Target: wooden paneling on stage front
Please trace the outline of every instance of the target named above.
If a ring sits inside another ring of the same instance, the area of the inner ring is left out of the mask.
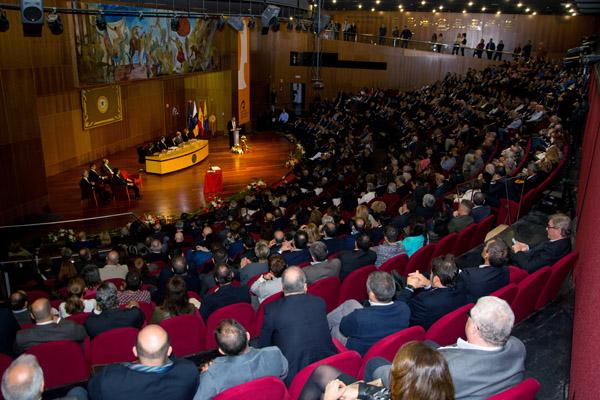
[[[202,184],[204,180],[204,175],[210,164],[220,166],[223,171],[224,192],[225,196],[240,192],[253,178],[260,178],[271,184],[281,178],[288,170],[283,166],[292,147],[286,139],[269,132],[261,132],[249,136],[249,143],[252,147],[251,152],[243,155],[234,155],[228,151],[228,137],[223,135],[209,140],[210,152],[208,159],[192,167],[166,175],[155,175],[142,173],[143,185],[141,191],[142,199],[138,201],[114,201],[108,205],[97,209],[89,205],[81,206],[79,189],[80,167],[74,167],[63,173],[48,177],[50,211],[56,218],[64,219],[88,217],[132,211],[139,215],[146,213],[169,215],[178,215],[183,212],[193,211],[203,206]],[[128,148],[109,157],[111,165],[124,169],[135,174],[142,165],[138,163],[135,148]]]

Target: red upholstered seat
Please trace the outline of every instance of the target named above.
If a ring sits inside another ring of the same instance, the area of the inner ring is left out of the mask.
[[[532,378],[528,378],[519,384],[513,387],[491,397],[487,400],[535,400],[538,392],[540,388],[540,383],[536,379]]]
[[[501,288],[490,294],[490,296],[494,296],[500,298],[504,300],[509,304],[511,304],[518,292],[518,287],[517,285],[513,283],[509,283],[509,284]]]
[[[50,296],[49,293],[41,290],[31,290],[26,292],[27,296],[28,303],[31,304],[35,301],[41,298],[48,298],[49,300]]]
[[[255,315],[255,320],[253,326],[253,332],[251,332],[251,336],[255,337],[260,335],[262,327],[264,320],[264,307],[268,304],[277,300],[283,297],[283,292],[279,292],[270,296],[263,301],[260,305]]]
[[[469,246],[471,249],[477,247],[485,241],[485,238],[494,225],[496,218],[496,216],[492,214],[482,220],[476,224],[476,229],[474,235],[473,235]]]
[[[341,283],[338,277],[328,277],[319,280],[308,286],[307,293],[323,298],[326,303],[327,312],[331,311],[337,307]]]
[[[405,270],[409,260],[408,254],[400,254],[389,259],[382,264],[379,268],[379,270],[384,271],[390,273],[394,270],[398,272],[400,275],[404,275]]]
[[[531,274],[518,284],[518,291],[517,295],[511,304],[511,307],[515,315],[515,323],[522,321],[533,312],[538,299],[546,283],[550,277],[551,273],[550,267],[544,267],[539,270]]]
[[[340,342],[337,338],[333,337],[332,336],[332,341],[337,350],[338,353],[342,353],[348,351],[349,351],[345,346],[345,345]]]
[[[435,250],[436,246],[435,244],[430,244],[421,248],[417,251],[410,257],[405,271],[405,275],[407,275],[418,270],[422,272],[425,271],[430,271],[431,265],[432,256]]]
[[[360,268],[350,273],[344,280],[341,285],[338,300],[338,304],[341,304],[347,300],[354,299],[360,302],[368,298],[366,284],[367,279],[370,273],[377,270],[374,265],[368,265]]]
[[[434,323],[426,332],[426,340],[431,340],[437,343],[441,346],[447,346],[455,343],[459,337],[465,338],[465,327],[468,316],[468,312],[475,304],[470,303],[444,316]]]
[[[120,278],[112,278],[110,279],[106,279],[105,282],[110,282],[114,284],[116,286],[117,290],[121,290],[125,285],[125,280]]]
[[[536,311],[542,308],[557,296],[565,280],[577,261],[579,253],[575,251],[570,253],[551,266],[551,275],[545,285],[536,303],[535,307]]]
[[[442,238],[436,245],[435,251],[432,255],[432,259],[439,256],[443,256],[449,254],[453,254],[454,248],[458,237],[458,233],[454,232]]]
[[[263,377],[234,387],[224,391],[212,399],[217,400],[245,400],[249,399],[258,400],[273,400],[277,399],[286,400],[290,400],[291,398],[284,383],[279,379],[275,377]]]
[[[188,298],[193,299],[195,299],[201,302],[202,300],[201,296],[197,293],[193,291],[187,291]]]
[[[516,222],[517,215],[519,212],[519,203],[511,200],[505,199],[500,199],[500,206],[497,217],[496,224],[499,225],[505,224],[506,225],[510,225]]]
[[[360,354],[354,351],[347,351],[326,358],[322,360],[313,363],[300,370],[291,383],[289,387],[289,392],[292,398],[293,399],[297,399],[309,377],[316,368],[321,365],[328,365],[334,367],[351,376],[356,376],[361,364],[361,359]]]
[[[45,388],[50,389],[62,386],[87,380],[89,377],[89,369],[80,344],[72,341],[55,341],[37,345],[28,349],[26,353],[35,355],[44,373]]]
[[[90,362],[92,366],[99,365],[103,365],[121,362],[131,362],[135,361],[135,357],[132,351],[137,339],[138,330],[130,327],[109,330],[98,335],[91,340],[90,347]]]
[[[426,331],[420,326],[412,326],[414,327],[407,328],[383,338],[372,346],[363,357],[361,366],[359,370],[357,378],[362,379],[364,374],[364,370],[367,362],[372,358],[377,357],[382,357],[391,362],[402,345],[410,341],[422,341],[425,339]]]
[[[206,327],[200,315],[197,313],[186,315],[182,315],[169,318],[160,322],[160,325],[167,331],[174,354],[179,357],[183,357],[200,352],[206,348],[205,345]]]
[[[477,229],[477,224],[471,224],[458,233],[458,236],[454,246],[453,255],[457,256],[461,255],[472,249],[471,242],[473,237],[476,233]]]
[[[75,322],[80,325],[84,325],[86,321],[90,314],[90,313],[81,312],[79,313],[75,313],[65,318],[68,320],[70,320]]]
[[[516,284],[518,284],[523,280],[529,276],[528,272],[516,266],[509,266],[510,282]]]
[[[255,315],[254,309],[252,307],[249,303],[236,303],[218,309],[211,314],[208,319],[206,325],[206,332],[205,349],[212,349],[217,347],[216,339],[214,334],[215,330],[221,321],[225,319],[234,319],[243,326],[248,332],[252,332]]]
[[[152,318],[153,313],[156,306],[154,303],[150,302],[139,302],[139,307],[142,311],[144,315],[146,324],[149,324]]]

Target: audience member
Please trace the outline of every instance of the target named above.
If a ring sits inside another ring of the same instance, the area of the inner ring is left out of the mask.
[[[261,274],[259,278],[254,282],[250,288],[250,291],[253,295],[251,299],[253,307],[257,309],[262,302],[272,295],[282,291],[282,275],[287,266],[287,265],[284,259],[281,255],[273,255],[269,257],[268,262],[269,269],[267,273]]]
[[[125,286],[124,290],[118,293],[119,305],[125,305],[132,301],[150,303],[151,299],[150,292],[142,289],[142,278],[141,274],[138,270],[134,270],[128,272],[125,278]]]
[[[21,325],[31,324],[31,319],[28,306],[29,305],[27,295],[24,291],[19,290],[11,294],[10,299],[10,306],[13,315],[19,324]]]
[[[349,251],[349,250],[342,251],[338,257],[341,263],[341,268],[340,277],[342,280],[348,276],[352,272],[364,266],[371,265],[375,263],[377,256],[375,252],[370,249],[371,242],[369,235],[362,233],[356,238],[354,250]]]
[[[401,254],[407,254],[401,241],[398,241],[398,231],[393,225],[387,225],[384,230],[384,242],[379,245],[372,248],[372,250],[376,253],[377,257],[375,262],[375,266],[379,267],[387,261],[392,258]]]
[[[200,308],[200,312],[205,321],[207,320],[211,313],[220,308],[233,304],[242,302],[247,303],[251,302],[250,296],[246,287],[240,286],[235,286],[232,284],[234,275],[233,272],[229,266],[225,264],[219,264],[214,271],[214,280],[217,286],[214,292],[205,296],[202,304]]]
[[[451,233],[455,232],[459,232],[466,228],[467,226],[472,224],[474,221],[473,217],[470,215],[473,208],[473,203],[468,200],[462,200],[459,206],[457,211],[455,211],[453,217],[448,224],[448,232]]]
[[[152,316],[151,323],[157,324],[166,319],[177,316],[182,315],[192,314],[196,312],[197,308],[190,300],[187,293],[187,288],[184,280],[178,276],[174,276],[167,282],[165,295],[163,301],[163,303],[155,308]]]
[[[69,293],[69,297],[65,302],[61,302],[59,306],[59,314],[61,318],[65,318],[73,314],[85,312],[86,313],[92,313],[96,307],[96,299],[84,299],[85,287],[85,282],[82,277],[77,277],[70,280],[68,287]]]
[[[144,314],[139,308],[137,302],[131,301],[124,309],[120,309],[117,294],[117,288],[112,282],[104,282],[98,288],[96,292],[96,300],[97,304],[96,309],[85,321],[85,328],[89,336],[92,338],[104,332],[118,328],[129,327],[140,328],[144,322]]]
[[[119,253],[116,251],[110,251],[106,258],[106,265],[99,269],[100,278],[103,282],[109,279],[122,279],[124,280],[128,271],[128,266],[119,264]]]
[[[257,260],[256,262],[252,262],[249,258],[242,258],[240,265],[240,281],[243,286],[245,286],[251,278],[268,271],[268,259],[270,251],[267,241],[261,240],[256,243],[254,250]]]

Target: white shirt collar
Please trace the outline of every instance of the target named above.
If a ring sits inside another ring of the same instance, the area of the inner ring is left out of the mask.
[[[386,303],[375,303],[369,300],[370,305],[373,306],[385,306],[393,304],[395,302],[391,301]]]
[[[38,323],[36,323],[36,326],[42,326],[46,325],[55,324],[59,322],[61,320],[59,319],[56,321],[52,320],[44,322]]]
[[[500,350],[503,346],[492,346],[494,347],[481,346],[470,343],[466,341],[459,337],[456,343],[456,347],[462,349],[480,350],[483,351],[496,351]]]

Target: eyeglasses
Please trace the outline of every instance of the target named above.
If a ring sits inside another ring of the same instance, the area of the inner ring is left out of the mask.
[[[548,225],[547,224],[546,229],[559,229],[559,228],[555,226]]]

